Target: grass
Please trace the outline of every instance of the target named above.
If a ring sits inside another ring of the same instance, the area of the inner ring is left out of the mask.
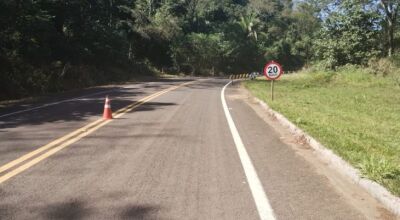
[[[351,164],[360,170],[363,175],[381,184],[394,194],[400,197],[400,87],[389,77],[375,76],[362,69],[354,67],[346,67],[334,72],[312,71],[293,74],[283,76],[281,80],[275,82],[275,99],[271,102],[270,93],[270,83],[262,79],[244,82],[245,87],[251,91],[257,97],[268,103],[270,107],[286,116],[290,120]]]

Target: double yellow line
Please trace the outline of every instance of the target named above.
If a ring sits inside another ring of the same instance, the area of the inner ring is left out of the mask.
[[[112,120],[99,119],[89,124],[70,133],[51,142],[8,163],[0,167],[0,184],[17,175],[26,170],[59,151],[67,147],[100,128],[111,122]],[[194,83],[193,81],[174,86],[143,98],[138,101],[131,104],[119,110],[114,113],[114,118],[118,118],[130,111],[131,111],[149,101],[168,92],[189,84]],[[12,169],[17,166],[19,167]]]

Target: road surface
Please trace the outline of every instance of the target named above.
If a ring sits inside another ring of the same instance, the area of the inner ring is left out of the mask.
[[[173,79],[162,81],[103,87],[69,93],[0,109],[0,219],[246,219],[395,219],[382,206],[363,192],[345,181],[331,181],[337,178],[328,170],[317,169],[318,162],[308,160],[306,155],[297,152],[278,128],[266,122],[261,113],[247,102],[237,85],[228,85],[221,98],[221,90],[229,81],[225,79]],[[109,95],[115,119],[108,121],[101,121],[105,95]],[[246,155],[241,154],[232,129],[236,129]],[[233,125],[229,124],[226,110],[230,115]],[[223,109],[225,98],[227,109]]]

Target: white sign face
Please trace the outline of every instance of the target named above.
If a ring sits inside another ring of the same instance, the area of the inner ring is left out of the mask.
[[[283,72],[283,70],[281,66],[277,63],[273,61],[271,61],[265,66],[264,70],[264,74],[267,78],[269,80],[274,80],[279,78]]]
[[[278,76],[280,71],[278,70],[280,70],[278,66],[275,64],[270,64],[267,68],[267,73],[270,78],[276,78]]]

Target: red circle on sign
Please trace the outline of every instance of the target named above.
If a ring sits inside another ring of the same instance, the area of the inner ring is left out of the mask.
[[[282,66],[278,63],[274,61],[271,61],[267,63],[264,68],[264,76],[269,80],[275,80],[279,79],[282,74],[283,74],[283,70]],[[267,74],[268,73],[267,70],[268,72],[268,67],[272,65],[274,65],[278,67],[279,71],[278,75],[276,77],[272,77]]]

